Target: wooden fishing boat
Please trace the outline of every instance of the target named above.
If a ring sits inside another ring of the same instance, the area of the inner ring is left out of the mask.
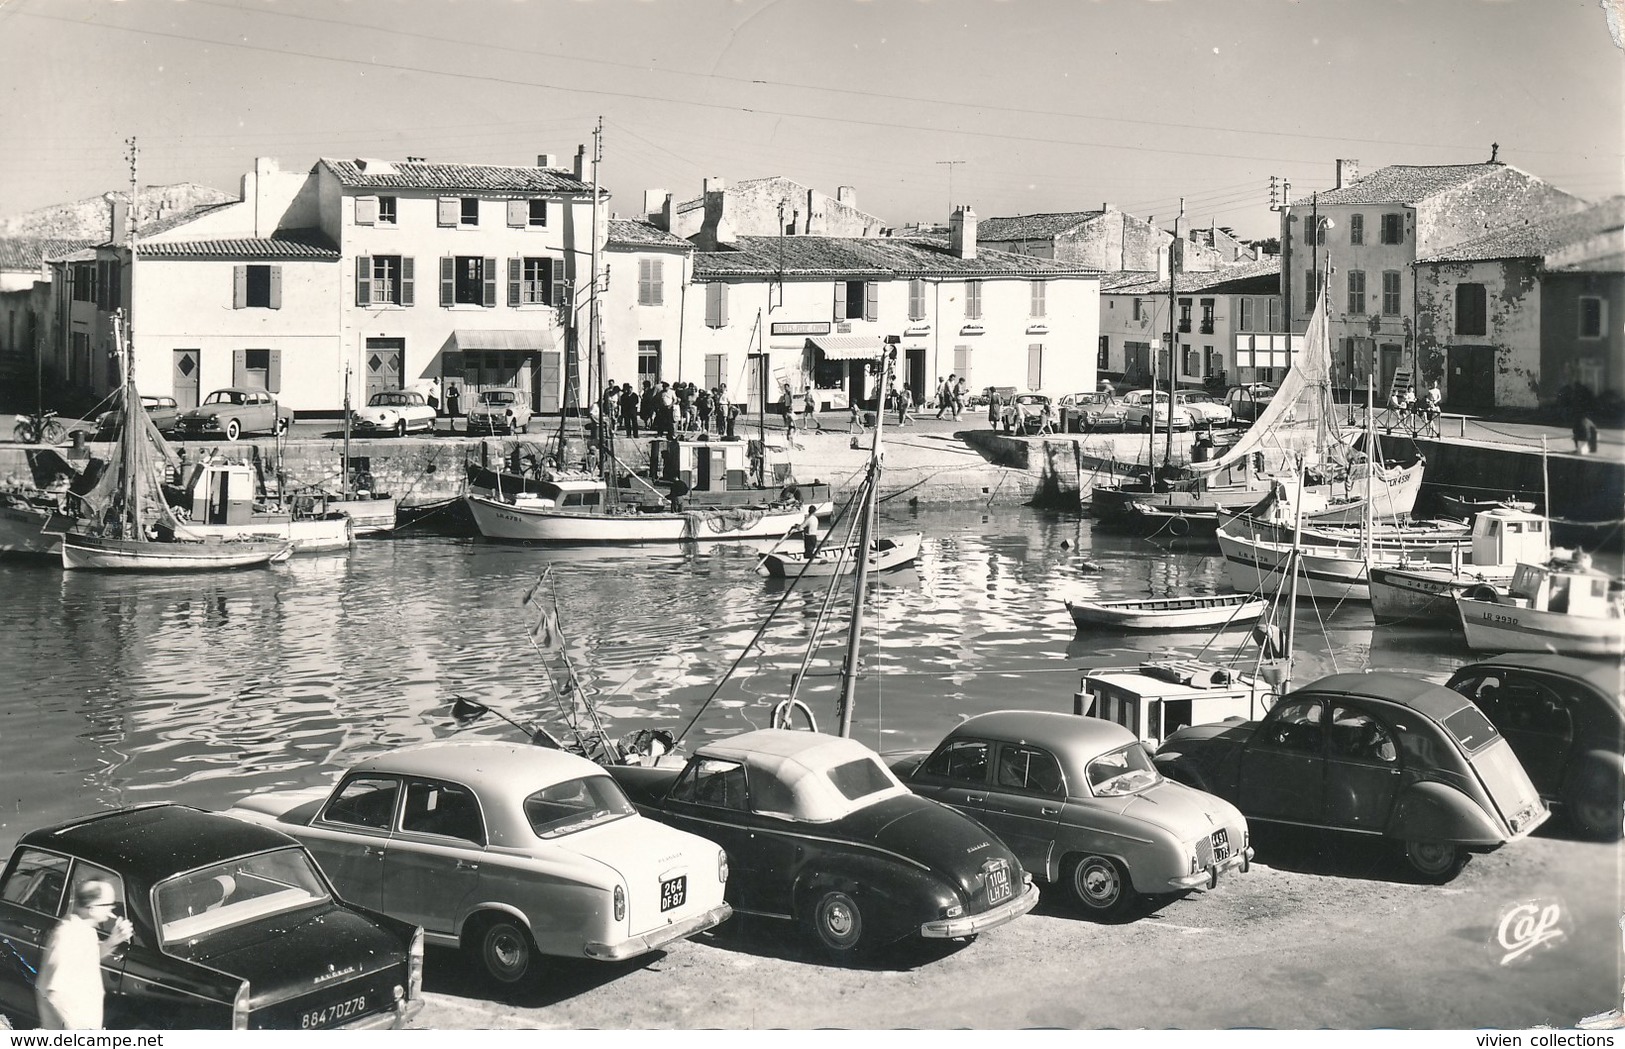
[[[132,539],[69,533],[62,537],[61,558],[64,569],[148,572],[204,571],[262,566],[286,560],[294,550],[292,544],[282,540],[245,540],[213,539],[200,541]]]
[[[857,561],[854,548],[838,546],[820,548],[814,555],[810,565],[803,551],[771,551],[763,556],[757,570],[758,574],[772,578],[821,577],[849,574],[856,571]],[[909,535],[877,538],[871,542],[868,566],[869,572],[885,572],[909,566],[917,562],[923,539],[922,532]]]
[[[1456,618],[1451,614],[1455,596],[1484,583],[1504,587],[1510,583],[1520,562],[1540,563],[1549,559],[1551,551],[1548,521],[1542,516],[1508,506],[1500,506],[1479,513],[1473,522],[1472,545],[1462,563],[1446,566],[1410,564],[1372,566],[1368,577],[1373,614],[1377,622],[1404,622],[1416,625],[1452,625]]]
[[[503,496],[471,493],[465,498],[480,533],[487,538],[523,542],[634,544],[646,543],[723,541],[780,537],[801,520],[805,507],[775,504],[721,508],[697,508],[657,511],[637,506],[610,506],[604,497],[608,486],[599,478],[558,478],[539,484],[540,491]]]
[[[167,501],[184,523],[184,532],[201,539],[239,540],[260,538],[286,541],[298,553],[347,549],[353,542],[353,521],[348,515],[323,505],[315,495],[297,496],[285,503],[267,500],[254,463],[212,455],[184,469],[178,485],[166,490]]]
[[[1066,598],[1064,603],[1079,629],[1105,627],[1126,630],[1173,630],[1251,622],[1261,617],[1269,607],[1268,600],[1246,593],[1210,595],[1187,595],[1159,598],[1122,599],[1099,601]]]
[[[1521,563],[1505,593],[1492,584],[1481,584],[1456,597],[1454,602],[1470,649],[1482,652],[1534,651],[1576,655],[1625,656],[1625,604],[1618,581],[1593,567],[1588,556],[1582,553],[1571,559],[1556,558],[1545,564]]]

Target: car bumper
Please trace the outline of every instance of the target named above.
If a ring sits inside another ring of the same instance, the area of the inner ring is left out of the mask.
[[[1212,889],[1217,887],[1220,874],[1234,871],[1247,872],[1255,851],[1249,846],[1234,853],[1223,861],[1210,865],[1204,870],[1179,878],[1170,879],[1167,884],[1170,890]]]
[[[386,1012],[377,1013],[331,1029],[343,1031],[388,1030],[401,1028],[420,1012],[424,1004],[422,998],[400,1001],[394,1008]]]
[[[614,944],[590,942],[584,948],[585,956],[598,960],[615,961],[650,953],[678,940],[690,937],[720,924],[731,916],[732,908],[725,903],[693,917]]]
[[[1039,888],[1029,880],[1024,893],[988,911],[924,923],[920,928],[920,936],[929,939],[947,939],[967,937],[1008,923],[1032,910],[1039,900]]]

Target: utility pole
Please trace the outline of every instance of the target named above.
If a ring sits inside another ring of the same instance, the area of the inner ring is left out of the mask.
[[[135,296],[135,275],[137,251],[136,242],[138,184],[138,149],[136,137],[132,136],[126,141],[128,149],[127,156],[130,175],[130,199],[126,222],[126,236],[129,255],[129,279],[130,291],[129,300],[122,305],[125,318],[124,337],[128,351],[122,362],[125,369],[124,382],[126,389],[132,380],[135,354],[133,331],[133,304]],[[130,406],[126,405],[126,430],[129,426]]]
[[[1171,463],[1174,426],[1176,374],[1177,368],[1176,357],[1178,348],[1177,333],[1177,318],[1176,279],[1179,261],[1183,253],[1182,226],[1185,209],[1184,198],[1180,197],[1180,211],[1176,217],[1174,228],[1174,239],[1171,245],[1169,273],[1170,295],[1170,324],[1168,386],[1169,398],[1167,424],[1168,428],[1165,449],[1165,465]],[[1152,417],[1154,427],[1156,390],[1153,385],[1152,408]]]
[[[955,205],[955,201],[953,191],[953,170],[955,166],[963,165],[965,162],[961,160],[949,160],[936,162],[940,166],[948,166],[949,212],[951,216]]]
[[[591,277],[588,324],[589,338],[589,358],[596,370],[595,380],[597,384],[605,383],[606,363],[599,328],[598,296],[599,272],[598,256],[599,244],[599,228],[598,211],[600,195],[598,173],[602,152],[602,119],[600,115],[594,131],[594,149],[592,161],[592,198],[590,255]],[[589,394],[596,399],[601,398],[602,392],[593,385],[588,385]],[[600,431],[604,428],[600,419]]]

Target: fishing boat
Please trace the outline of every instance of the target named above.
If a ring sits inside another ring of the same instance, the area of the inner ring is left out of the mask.
[[[312,496],[295,497],[287,504],[267,502],[256,464],[238,459],[214,455],[183,468],[177,485],[166,487],[166,496],[174,514],[184,522],[188,532],[201,538],[234,539],[260,538],[289,542],[295,554],[347,549],[353,541],[353,521],[348,515],[325,505]]]
[[[1551,556],[1550,529],[1544,516],[1510,506],[1498,506],[1478,513],[1473,520],[1470,551],[1461,563],[1444,566],[1402,563],[1396,566],[1374,565],[1369,572],[1369,587],[1373,613],[1377,622],[1404,622],[1416,625],[1452,625],[1456,617],[1451,614],[1455,596],[1484,583],[1504,587],[1510,583],[1519,562],[1542,563]]]
[[[42,557],[57,557],[60,550],[60,535],[43,531],[55,512],[62,508],[62,504],[55,494],[37,490],[11,490],[0,494],[0,554]]]
[[[539,490],[503,496],[471,493],[464,497],[480,532],[486,538],[509,541],[581,544],[628,544],[738,540],[780,537],[802,519],[805,506],[779,503],[723,508],[650,509],[640,505],[615,505],[608,500],[609,487],[602,478],[557,476],[536,485]]]
[[[1249,593],[1173,596],[1169,597],[1104,600],[1065,599],[1064,604],[1079,629],[1104,627],[1125,630],[1173,630],[1206,627],[1216,627],[1251,622],[1262,617],[1269,607],[1268,601]]]
[[[112,464],[93,487],[80,498],[84,514],[61,531],[61,564],[67,570],[133,571],[206,571],[265,565],[288,558],[293,548],[287,540],[208,537],[191,532],[161,495],[165,467],[179,461],[145,410],[123,411]],[[124,405],[140,405],[122,314],[114,317],[114,330],[124,364],[125,379],[122,395]]]
[[[758,574],[772,578],[823,577],[848,574],[856,571],[858,559],[855,555],[855,546],[840,545],[820,547],[809,561],[803,551],[772,550],[763,555],[757,569]],[[880,537],[871,541],[867,567],[871,573],[897,570],[914,564],[918,559],[923,539],[922,532],[895,537]]]
[[[1533,651],[1575,655],[1625,656],[1625,600],[1618,580],[1596,569],[1587,554],[1579,553],[1569,557],[1556,557],[1545,563],[1520,563],[1505,591],[1490,583],[1480,584],[1455,597],[1455,605],[1469,648],[1481,652]]]

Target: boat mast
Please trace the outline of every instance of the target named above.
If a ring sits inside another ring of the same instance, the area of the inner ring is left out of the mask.
[[[1173,243],[1170,252],[1169,282],[1170,290],[1170,323],[1168,389],[1169,396],[1166,443],[1165,448],[1165,465],[1172,462],[1172,445],[1174,428],[1176,359],[1177,345],[1175,314],[1177,306],[1176,285],[1177,261],[1184,251],[1181,236],[1182,221],[1184,216],[1184,198],[1180,197],[1180,211],[1175,219]],[[1155,387],[1153,384],[1152,412],[1153,428],[1155,416]]]
[[[896,352],[895,345],[889,338],[882,348],[876,396],[877,410],[859,532],[858,547],[856,551],[855,586],[846,655],[842,673],[842,689],[838,708],[839,736],[850,737],[856,685],[862,622],[874,521],[877,511],[885,392],[888,388],[888,377],[892,358]]]
[[[354,494],[353,474],[351,472],[350,442],[351,438],[351,411],[350,388],[351,365],[346,361],[344,377],[343,408],[344,423],[343,430],[343,492],[346,497]]]
[[[1300,451],[1297,458],[1297,485],[1298,497],[1295,502],[1292,548],[1288,556],[1289,586],[1289,601],[1286,614],[1285,651],[1283,658],[1283,671],[1278,688],[1279,694],[1283,695],[1290,691],[1291,674],[1295,648],[1295,623],[1299,573],[1301,569],[1301,531],[1304,479],[1304,457]]]
[[[138,430],[135,422],[140,406],[134,380],[133,331],[129,323],[129,312],[122,310],[114,319],[115,342],[119,350],[124,371],[123,438],[124,497],[127,522],[123,537],[133,539],[144,538],[141,521],[138,442],[147,439],[144,430]],[[137,248],[138,151],[136,137],[127,139],[130,177],[130,203],[126,225],[127,244],[130,258],[131,304],[134,298],[134,282]]]
[[[608,421],[603,402],[605,391],[600,389],[606,382],[607,364],[600,338],[598,309],[599,241],[599,165],[601,158],[602,117],[600,116],[593,132],[591,234],[589,259],[591,272],[588,313],[588,348],[589,360],[596,374],[587,387],[590,396],[598,401],[598,420],[597,433],[600,472],[606,481],[605,500],[612,505],[617,502],[617,474],[613,452],[614,438],[612,433],[607,433]],[[561,443],[558,462],[564,463],[564,449]]]

